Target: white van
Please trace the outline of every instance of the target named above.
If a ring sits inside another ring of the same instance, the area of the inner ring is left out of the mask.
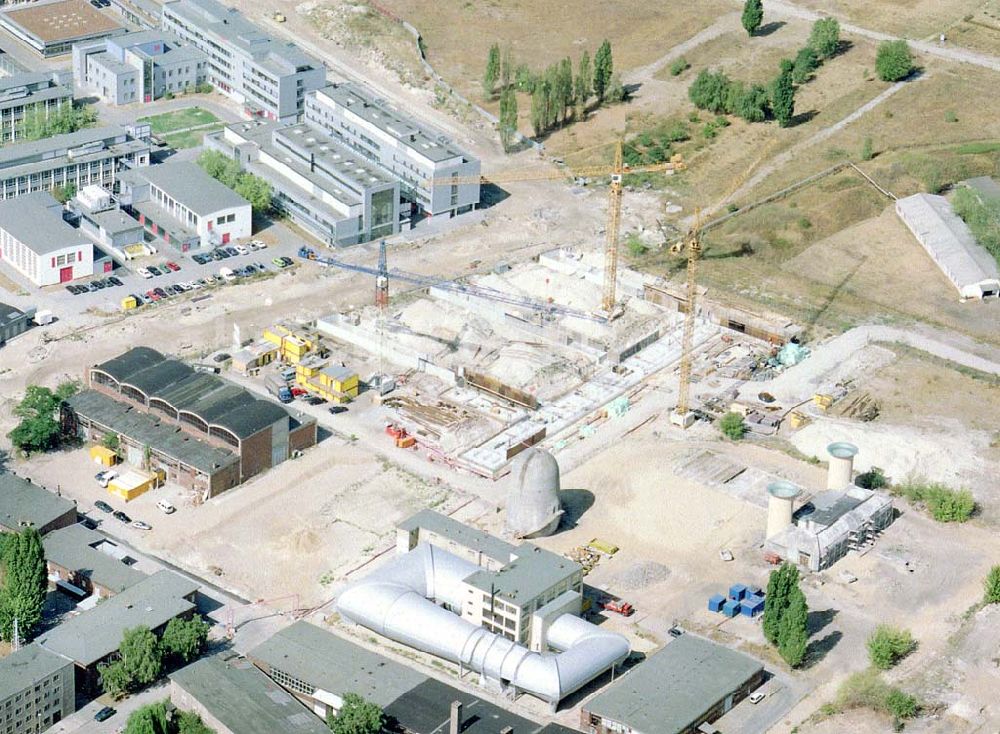
[[[219,270],[220,277],[226,282],[232,282],[236,280],[236,277],[233,271],[230,268],[224,267]]]

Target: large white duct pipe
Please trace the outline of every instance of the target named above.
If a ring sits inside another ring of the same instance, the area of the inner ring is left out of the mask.
[[[834,490],[843,490],[853,482],[853,460],[859,449],[853,444],[846,442],[835,442],[828,445],[827,450],[830,456],[828,474],[827,489]]]
[[[623,636],[603,630],[569,613],[558,617],[548,629],[548,644],[561,651],[557,654],[536,653],[504,637],[473,624],[437,604],[443,604],[460,612],[463,601],[463,580],[480,569],[475,565],[432,545],[420,544],[410,552],[399,556],[365,578],[347,587],[339,596],[337,607],[344,616],[389,638],[459,664],[503,685],[510,685],[555,704],[628,656],[631,647]]]

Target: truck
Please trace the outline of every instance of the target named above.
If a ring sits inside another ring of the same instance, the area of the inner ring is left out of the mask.
[[[275,375],[271,375],[266,378],[266,384],[269,392],[284,404],[291,403],[294,399],[291,391],[288,386],[286,381]]]

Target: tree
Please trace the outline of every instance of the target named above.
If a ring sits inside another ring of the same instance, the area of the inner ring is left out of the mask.
[[[29,385],[22,400],[14,409],[14,414],[22,420],[8,435],[14,445],[24,453],[49,450],[55,447],[59,441],[60,429],[56,414],[62,402],[73,395],[78,388],[76,382],[66,382],[59,385],[55,391],[43,386]]]
[[[514,69],[514,62],[510,46],[509,45],[504,48],[501,58],[500,65],[500,82],[502,90],[510,87],[513,81]]]
[[[499,44],[495,43],[489,48],[486,66],[482,82],[484,95],[488,98],[492,97],[498,79],[500,74],[501,60]]]
[[[689,88],[688,93],[689,98],[696,107],[718,114],[726,111],[727,93],[731,84],[730,80],[724,72],[713,72],[704,69],[696,78]]]
[[[248,201],[251,205],[253,212],[260,215],[270,211],[272,204],[272,188],[270,183],[264,178],[247,173],[241,173],[232,189],[238,194]]]
[[[804,594],[796,585],[790,591],[788,605],[780,620],[778,634],[778,651],[787,664],[794,668],[799,666],[804,660],[808,645],[808,609]]]
[[[575,98],[581,109],[585,109],[587,101],[593,93],[593,89],[592,82],[593,78],[589,53],[585,49],[580,58],[576,80]]]
[[[117,433],[111,432],[107,432],[102,438],[100,443],[103,447],[116,452],[120,449],[120,439]]]
[[[55,185],[52,190],[52,196],[60,203],[64,204],[75,196],[77,189],[75,183],[69,182],[63,186]]]
[[[887,82],[895,82],[905,78],[911,74],[914,68],[914,62],[909,46],[905,40],[898,40],[894,41],[884,41],[878,47],[876,59],[876,71],[880,79]]]
[[[781,63],[781,70],[772,87],[772,98],[771,102],[773,114],[781,127],[787,127],[791,124],[794,114],[794,98],[795,90],[792,75],[794,64],[789,60],[783,59]]]
[[[19,640],[29,640],[40,622],[48,585],[45,556],[41,537],[35,528],[28,527],[10,537],[4,545],[2,557],[3,573],[3,585],[0,589],[0,636],[7,641],[13,641],[13,620],[17,620]]]
[[[760,27],[763,19],[763,11],[762,0],[745,0],[744,6],[741,18],[742,25],[749,35],[753,36]]]
[[[575,87],[573,77],[573,71],[572,62],[568,56],[559,62],[558,69],[556,73],[556,83],[558,90],[557,97],[562,108],[561,113],[564,122],[568,116],[568,113],[575,103]]]
[[[765,598],[765,606],[763,618],[763,631],[766,639],[773,644],[778,644],[780,636],[780,630],[781,620],[789,605],[792,590],[798,588],[799,573],[797,567],[785,562],[781,567],[771,572]]]
[[[546,117],[546,108],[548,104],[548,93],[544,83],[537,84],[532,95],[531,114],[531,121],[533,130],[536,137],[540,136],[547,130]]]
[[[821,59],[826,59],[835,55],[838,49],[840,29],[839,22],[834,18],[821,18],[814,23],[809,38],[809,46],[813,48]]]
[[[622,81],[620,74],[616,73],[612,77],[611,81],[605,95],[606,99],[611,103],[620,103],[625,101],[628,97],[628,93]]]
[[[103,692],[113,698],[119,698],[123,696],[130,690],[132,683],[131,678],[128,673],[122,660],[118,660],[111,663],[104,663],[98,664],[97,668]]]
[[[129,681],[129,687],[140,687],[150,684],[159,677],[162,667],[162,654],[159,642],[156,636],[148,627],[142,626],[125,630],[119,650],[124,668]]]
[[[770,112],[770,96],[766,88],[759,84],[754,84],[745,90],[739,98],[735,114],[748,122],[760,122],[765,120]]]
[[[798,53],[795,59],[792,74],[793,81],[797,84],[805,83],[810,77],[812,73],[819,65],[819,60],[816,51],[810,46],[804,46]]]
[[[910,632],[887,625],[879,625],[866,642],[870,660],[873,666],[881,670],[886,670],[894,666],[897,662],[916,649],[917,644]]]
[[[124,734],[173,734],[172,727],[168,724],[166,705],[165,701],[161,701],[140,707],[131,714],[126,723]]]
[[[603,102],[613,74],[613,62],[611,45],[606,38],[597,50],[594,59],[593,89],[599,103]]]
[[[864,161],[869,161],[874,157],[872,139],[870,136],[864,138],[860,154],[860,158]]]
[[[360,696],[354,693],[347,693],[343,698],[342,706],[336,715],[330,712],[327,718],[327,723],[333,734],[380,734],[385,721],[384,713],[376,704],[366,701]]]
[[[201,617],[196,616],[188,620],[177,618],[170,620],[165,629],[160,642],[162,653],[186,663],[197,657],[203,650],[208,639],[209,625]]]
[[[176,734],[215,734],[214,730],[206,725],[198,714],[186,711],[177,711],[174,717],[176,724]]]
[[[743,416],[735,412],[729,412],[722,416],[719,422],[719,427],[722,434],[728,438],[734,440],[738,440],[742,438],[747,430],[745,425]]]
[[[518,115],[517,97],[513,88],[505,87],[501,92],[500,98],[499,125],[500,140],[505,151],[509,151],[517,131]]]
[[[1000,604],[1000,564],[993,566],[988,573],[984,581],[984,603],[989,604]]]

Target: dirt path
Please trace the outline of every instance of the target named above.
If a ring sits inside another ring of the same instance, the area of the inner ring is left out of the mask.
[[[911,48],[917,52],[956,62],[971,64],[995,71],[1000,71],[1000,58],[952,46],[924,41],[907,39]],[[819,12],[800,7],[786,0],[768,0],[767,12],[797,18],[812,22],[823,17],[837,17],[832,14]],[[859,35],[876,41],[897,40],[896,36],[847,23],[838,18],[842,31],[848,34]]]
[[[652,63],[632,70],[627,73],[624,81],[628,84],[642,83],[652,81],[657,73],[668,64],[701,45],[715,39],[725,33],[738,28],[739,14],[731,13],[720,17],[711,25],[683,42],[672,47],[668,52]]]

